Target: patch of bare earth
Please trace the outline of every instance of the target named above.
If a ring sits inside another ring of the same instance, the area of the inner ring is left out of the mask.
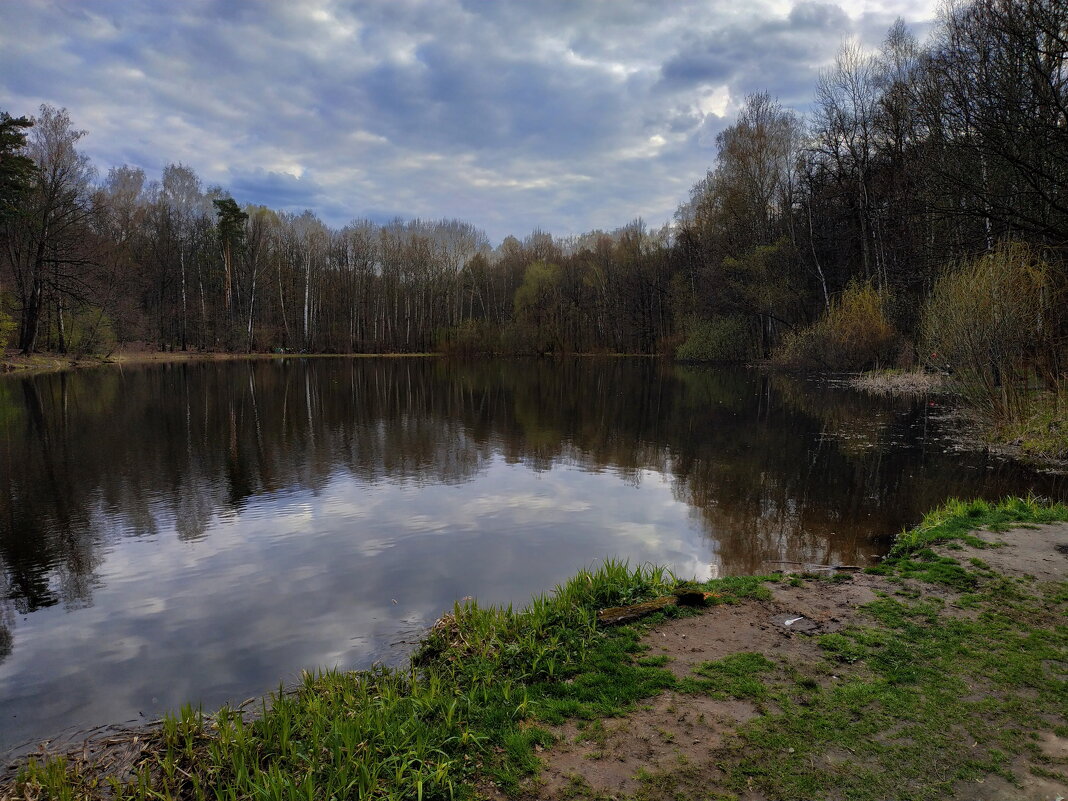
[[[705,781],[718,774],[718,769],[707,761],[709,754],[721,745],[724,732],[757,715],[756,708],[748,702],[716,700],[708,697],[681,695],[669,691],[651,700],[647,706],[623,718],[581,723],[570,722],[555,729],[559,741],[549,752],[550,759],[531,795],[540,798],[560,798],[575,794],[614,797],[631,795],[640,788],[640,772],[669,773],[698,770]]]
[[[861,574],[848,583],[834,585],[824,582],[806,582],[799,586],[771,585],[773,598],[767,601],[752,600],[742,603],[714,607],[699,617],[674,620],[658,627],[644,638],[643,643],[650,647],[649,655],[666,655],[672,660],[668,666],[678,677],[688,676],[701,663],[717,660],[738,652],[759,652],[771,658],[783,656],[793,660],[810,661],[818,658],[818,650],[810,635],[834,632],[841,628],[859,606],[874,599],[876,589],[887,590],[887,583],[880,577]]]
[[[1019,757],[1014,762],[1012,768],[1016,780],[1015,784],[997,775],[993,775],[976,782],[959,782],[954,789],[956,798],[965,801],[1062,801],[1068,797],[1068,788],[1060,781],[1032,774],[1030,762],[1024,757]]]
[[[934,550],[965,563],[972,558],[981,560],[996,572],[1017,577],[1030,577],[1042,582],[1063,581],[1068,573],[1068,524],[1060,523],[1036,527],[1018,528],[1008,532],[991,532],[981,530],[973,533],[981,540],[1000,547],[988,548],[979,548],[964,546],[958,549],[938,548]]]
[[[544,752],[542,774],[525,789],[524,796],[531,799],[657,797],[714,797],[725,792],[717,751],[737,726],[761,714],[760,708],[749,702],[666,692],[628,716],[589,723],[568,723],[553,730],[559,742]],[[700,616],[672,620],[655,628],[643,638],[650,656],[669,656],[668,668],[681,678],[690,675],[700,664],[743,652],[758,652],[773,660],[799,666],[823,661],[814,635],[833,632],[853,623],[864,623],[856,609],[883,594],[920,586],[912,582],[894,584],[879,576],[856,574],[848,582],[807,581],[799,586],[769,584],[773,598],[712,607]],[[938,549],[965,564],[973,557],[1006,575],[1041,581],[1063,581],[1068,575],[1068,525],[1061,524],[1004,533],[977,532],[982,539],[1005,546],[991,548]],[[1068,798],[1068,789],[1035,773],[1032,762],[1022,756],[1014,765],[1016,785],[996,776],[956,787],[957,799],[1040,801]],[[1068,764],[1068,741],[1047,732],[1037,748],[1047,759]],[[974,612],[954,606],[955,593],[924,584],[924,590],[947,601],[946,614],[968,616]],[[665,794],[648,785],[659,777],[672,779]],[[741,801],[764,798],[755,791]],[[828,764],[835,763],[836,754],[826,754]]]
[[[761,713],[752,702],[667,692],[649,701],[648,705],[624,717],[591,723],[568,723],[553,730],[559,742],[546,752],[542,773],[526,794],[531,798],[555,799],[573,797],[620,798],[635,794],[643,786],[641,776],[671,775],[676,789],[711,794],[723,777],[716,764],[716,753],[728,732]],[[882,577],[857,575],[849,583],[806,582],[800,586],[773,585],[772,598],[712,607],[700,616],[669,621],[648,633],[643,640],[649,656],[668,656],[668,668],[680,678],[689,676],[698,665],[741,652],[756,652],[794,664],[816,662],[820,655],[813,635],[834,632],[850,621],[857,607],[876,598],[876,590],[889,588]]]

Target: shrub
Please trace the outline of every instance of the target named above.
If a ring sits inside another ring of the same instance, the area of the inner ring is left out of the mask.
[[[924,309],[922,332],[927,358],[934,365],[953,374],[953,382],[967,401],[993,422],[999,423],[1025,415],[1033,379],[1045,379],[1047,384],[1056,385],[1064,355],[1065,295],[1064,280],[1035,250],[1022,243],[1005,242],[988,253],[957,265],[937,283]]]
[[[0,352],[4,351],[7,347],[16,327],[15,320],[4,311],[0,311]]]
[[[108,355],[116,349],[117,342],[111,318],[99,308],[90,306],[70,311],[65,315],[64,324],[65,343],[67,352],[79,356],[91,354],[98,355]],[[57,323],[53,320],[50,332],[52,340],[59,342],[59,331]]]
[[[717,316],[710,319],[693,319],[688,322],[686,339],[676,350],[676,360],[688,362],[743,362],[756,356],[755,345],[746,321],[741,316]]]
[[[885,297],[869,283],[851,282],[823,315],[812,325],[789,333],[773,353],[772,360],[778,364],[789,367],[855,371],[866,369],[891,362],[899,348],[899,336],[887,317]]]

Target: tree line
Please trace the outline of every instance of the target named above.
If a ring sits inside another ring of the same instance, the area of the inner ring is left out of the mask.
[[[850,368],[927,359],[923,312],[940,281],[962,264],[1012,243],[1027,243],[1041,265],[1044,303],[1061,302],[1068,232],[1068,8],[1058,0],[959,0],[945,4],[931,37],[921,44],[899,20],[875,53],[847,43],[818,79],[811,113],[804,119],[763,92],[747,97],[735,122],[717,136],[717,159],[666,227],[651,232],[639,219],[614,231],[558,239],[540,231],[493,246],[479,228],[458,220],[356,221],[337,229],[310,212],[294,214],[239,202],[220,187],[206,187],[190,166],[170,164],[156,181],[134,166],[115,167],[101,177],[77,147],[82,136],[66,110],[43,105],[35,118],[0,116],[0,236],[6,333],[20,350],[98,351],[137,341],[162,349],[285,350],[363,352],[447,350],[460,353],[661,352],[687,359],[741,361],[772,357],[790,363]],[[1050,371],[1063,371],[1064,315],[1043,317]]]
[[[293,214],[238,202],[220,187],[206,187],[192,168],[178,163],[166,166],[158,180],[150,180],[142,169],[125,165],[110,169],[101,180],[77,144],[86,133],[75,128],[67,110],[44,105],[35,119],[0,116],[3,179],[2,257],[6,336],[25,354],[41,350],[81,353],[106,350],[125,343],[144,343],[163,350],[303,351],[314,352],[414,352],[445,348],[534,352],[602,349],[648,351],[669,327],[668,309],[647,290],[662,294],[664,244],[636,223],[610,235],[591,234],[566,243],[537,230],[522,241],[509,236],[494,250],[484,232],[460,220],[398,220],[382,225],[364,219],[333,229],[310,211]]]

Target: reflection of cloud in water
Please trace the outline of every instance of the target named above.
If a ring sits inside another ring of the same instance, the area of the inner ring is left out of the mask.
[[[0,576],[0,608],[0,664],[10,655],[13,648],[14,640],[14,615],[11,608],[11,604],[3,590],[3,577]]]
[[[503,510],[533,512],[538,513],[549,510],[560,512],[578,513],[588,511],[591,507],[590,501],[583,499],[571,499],[562,504],[558,499],[526,493],[518,493],[514,496],[494,495],[484,495],[476,497],[466,502],[466,506],[473,511],[490,512],[498,512]]]
[[[150,716],[195,696],[210,706],[251,692],[266,692],[281,677],[295,677],[302,668],[363,666],[393,656],[398,633],[428,626],[454,600],[473,593],[487,603],[520,603],[606,555],[628,555],[635,561],[669,558],[682,572],[701,573],[700,538],[691,528],[689,539],[668,532],[689,528],[685,508],[652,498],[626,487],[612,511],[576,500],[585,494],[609,491],[618,478],[565,468],[551,471],[544,497],[522,492],[527,468],[491,464],[482,478],[489,490],[472,505],[447,485],[419,488],[391,485],[379,489],[381,515],[354,531],[346,514],[330,515],[328,504],[316,511],[317,528],[304,527],[307,500],[291,497],[234,520],[213,530],[211,536],[193,545],[163,534],[159,540],[118,543],[103,567],[94,607],[59,619],[51,609],[31,618],[20,650],[0,676],[0,694],[17,685],[26,698],[52,696],[37,715],[57,728],[65,722]],[[525,511],[503,530],[500,518],[514,488]],[[257,536],[266,517],[300,528],[287,535]],[[327,497],[357,490],[352,478],[340,474],[324,488]],[[619,526],[611,522],[629,515],[644,522]],[[156,628],[165,597],[169,618]],[[657,491],[670,499],[670,487],[656,481]],[[107,665],[103,675],[84,667]],[[415,517],[422,525],[402,527]],[[433,519],[419,510],[436,509]]]
[[[769,559],[861,561],[900,526],[947,495],[1056,490],[1010,468],[976,471],[962,479],[960,454],[951,460],[923,451],[915,409],[878,403],[877,448],[849,448],[825,433],[859,430],[875,404],[751,373],[673,370],[646,360],[455,364],[412,362],[290,361],[160,367],[119,373],[102,371],[29,380],[25,405],[5,426],[10,457],[0,464],[0,557],[6,598],[21,612],[12,650],[0,665],[0,746],[76,724],[122,720],[199,699],[208,707],[267,691],[305,668],[362,666],[400,656],[392,644],[430,623],[456,599],[472,594],[490,603],[521,603],[606,556],[665,563],[686,577],[757,570]],[[14,618],[0,602],[0,657]],[[80,411],[64,423],[63,409]]]

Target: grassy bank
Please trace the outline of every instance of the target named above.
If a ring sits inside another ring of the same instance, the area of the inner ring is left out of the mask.
[[[638,798],[706,798],[714,785],[722,798],[758,791],[769,797],[941,798],[955,782],[986,775],[1009,775],[1012,762],[1046,729],[1068,737],[1068,689],[1062,667],[1068,663],[1067,584],[1031,585],[998,574],[976,559],[960,562],[931,549],[986,545],[970,532],[1068,519],[1068,507],[1012,498],[999,504],[951,502],[899,538],[890,559],[863,578],[885,588],[842,630],[805,639],[817,656],[802,664],[768,652],[741,652],[701,664],[685,677],[668,669],[668,658],[649,652],[641,637],[666,619],[664,613],[637,625],[603,630],[596,625],[596,610],[664,595],[680,583],[663,569],[610,563],[583,573],[520,610],[484,608],[471,601],[458,605],[432,629],[407,669],[307,675],[297,691],[276,694],[250,719],[226,708],[209,717],[189,707],[145,735],[137,758],[124,774],[114,775],[81,758],[34,761],[24,766],[9,793],[18,798],[462,798],[500,794],[538,794],[539,751],[550,760],[564,720],[599,721],[630,713],[664,690],[684,696],[737,699],[753,704],[760,714],[741,725],[711,754],[715,767],[682,762],[669,771],[643,771]],[[775,591],[810,586],[833,592],[854,579],[843,574],[830,578],[794,576],[728,578],[703,584],[713,604],[765,613]],[[598,791],[577,777],[568,793],[598,798]],[[689,609],[669,608],[666,617],[695,616]],[[709,625],[704,615],[675,624]],[[1065,766],[1049,763],[1043,769],[1060,776]]]
[[[996,503],[980,500],[967,501],[954,498],[926,514],[919,525],[899,534],[884,566],[927,553],[932,546],[962,542],[982,548],[982,542],[972,533],[979,529],[995,532],[1002,532],[1014,527],[1068,521],[1068,504],[1051,502],[1031,497],[1027,498],[1010,497]]]
[[[105,776],[87,762],[58,759],[27,764],[13,789],[20,798],[96,798],[105,790],[118,798],[464,798],[489,785],[515,790],[520,779],[537,768],[533,749],[548,744],[552,737],[536,724],[562,721],[567,716],[615,715],[671,684],[670,673],[631,657],[638,651],[636,628],[597,630],[596,610],[662,595],[676,586],[676,580],[662,569],[609,562],[594,571],[583,571],[547,596],[537,597],[523,610],[484,608],[473,602],[458,604],[429,634],[408,669],[308,674],[295,692],[272,695],[252,721],[226,708],[209,717],[189,707],[146,736],[143,758],[131,776]],[[716,584],[724,602],[761,591],[759,579],[732,579]]]

